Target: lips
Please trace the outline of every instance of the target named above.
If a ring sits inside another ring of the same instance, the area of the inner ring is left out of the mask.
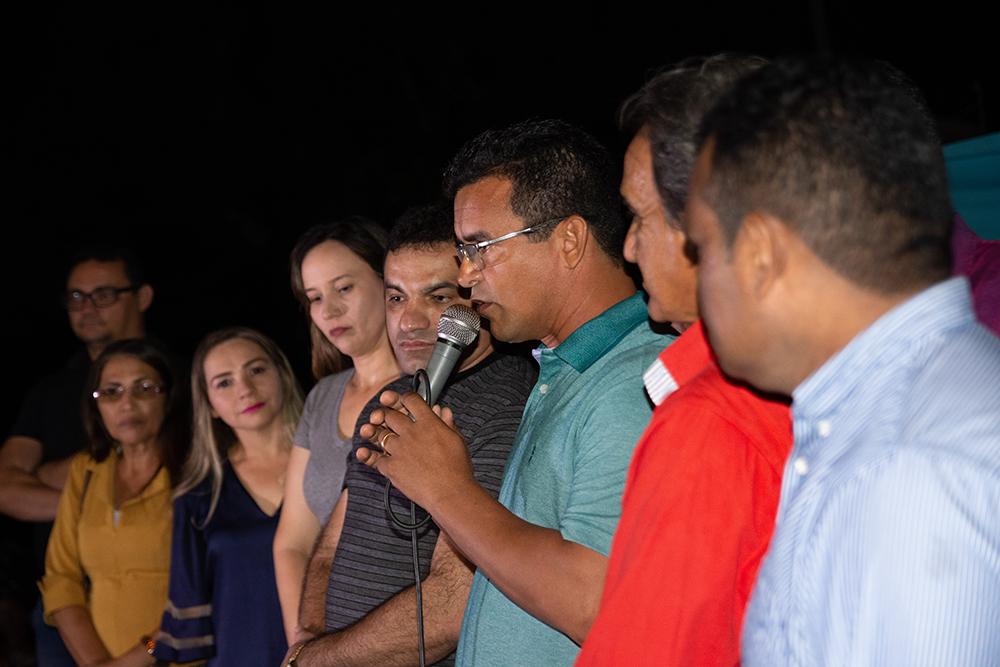
[[[242,414],[251,414],[256,412],[263,408],[267,404],[264,402],[259,402],[246,408],[242,410]]]
[[[432,347],[435,343],[435,341],[431,341],[411,339],[409,340],[403,340],[398,342],[398,347],[407,351],[412,351],[421,350]]]
[[[328,337],[332,339],[341,336],[348,331],[350,327],[336,327],[331,329],[327,333]]]

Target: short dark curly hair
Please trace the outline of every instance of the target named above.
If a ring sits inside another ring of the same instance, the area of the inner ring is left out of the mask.
[[[452,205],[443,201],[427,205],[410,207],[397,219],[388,234],[386,253],[393,253],[401,248],[412,247],[427,249],[440,244],[454,245],[455,240],[454,229],[454,214]]]
[[[561,120],[542,120],[532,119],[500,129],[487,130],[464,145],[452,160],[445,173],[443,189],[447,199],[453,199],[461,188],[491,176],[508,179],[512,182],[511,209],[529,226],[562,216],[578,215],[585,219],[602,250],[618,265],[623,265],[622,249],[627,226],[618,189],[619,175],[617,166],[607,151],[598,141],[582,130]],[[548,238],[554,228],[546,227],[528,237],[535,242]]]
[[[770,213],[788,224],[822,260],[853,283],[880,293],[896,293],[942,280],[950,274],[950,235],[953,212],[949,196],[943,154],[935,125],[917,88],[902,72],[887,63],[867,60],[810,59],[782,59],[741,79],[705,118],[700,131],[700,143],[713,142],[712,179],[705,191],[706,201],[714,208],[730,241],[734,238],[744,217],[755,210]]]

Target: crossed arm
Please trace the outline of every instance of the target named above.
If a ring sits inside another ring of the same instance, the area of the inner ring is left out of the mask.
[[[65,483],[71,457],[39,465],[42,458],[42,443],[33,438],[22,436],[10,436],[0,449],[0,512],[24,521],[50,521],[55,518],[61,489]]]
[[[334,664],[344,667],[373,664],[401,667],[418,663],[416,605],[415,589],[411,585],[372,611],[356,624],[342,631],[321,635],[306,642],[297,659],[297,664],[304,666]],[[423,611],[427,662],[436,662],[455,650],[473,573],[473,567],[457,553],[446,534],[441,531],[432,556],[429,573],[422,583]],[[345,490],[321,535],[308,570],[300,623],[306,630],[321,632],[324,625],[325,599],[330,567],[343,526],[348,494]],[[297,648],[297,644],[290,648],[289,655]]]

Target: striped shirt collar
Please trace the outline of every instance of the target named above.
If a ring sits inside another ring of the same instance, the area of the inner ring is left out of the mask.
[[[702,324],[698,320],[674,342],[662,351],[657,359],[645,371],[643,378],[647,393],[655,405],[660,405],[669,395],[698,374],[711,363],[711,351]]]
[[[893,308],[860,333],[804,381],[792,392],[796,417],[815,419],[829,414],[870,376],[884,367],[897,364],[902,356],[911,354],[928,341],[936,338],[948,330],[968,325],[974,317],[967,278],[956,277],[934,285]]]

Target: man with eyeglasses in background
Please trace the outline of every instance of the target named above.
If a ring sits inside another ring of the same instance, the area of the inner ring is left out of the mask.
[[[153,288],[143,280],[140,265],[131,252],[122,248],[96,246],[79,251],[71,262],[63,299],[73,333],[84,345],[61,370],[41,378],[26,395],[16,420],[0,450],[0,512],[16,519],[33,523],[33,558],[36,578],[42,574],[45,550],[61,491],[67,476],[70,458],[84,447],[86,442],[80,411],[86,376],[91,362],[111,341],[144,336],[144,314],[153,300]],[[33,617],[39,665],[73,665],[56,631],[42,622],[40,607],[36,607]]]
[[[652,412],[639,379],[670,339],[650,330],[644,301],[625,269],[622,250],[627,227],[618,190],[618,169],[603,147],[589,135],[561,121],[531,121],[481,134],[459,151],[446,174],[446,192],[454,198],[456,235],[462,262],[458,282],[469,289],[480,314],[489,320],[494,338],[512,342],[538,340],[539,378],[528,399],[497,502],[480,488],[471,473],[465,444],[448,419],[442,421],[415,395],[382,394],[382,403],[397,408],[374,412],[362,435],[384,443],[390,456],[359,449],[358,456],[388,477],[396,487],[428,511],[461,552],[478,567],[464,615],[457,659],[459,665],[567,665],[573,662],[598,610],[613,533],[620,514],[622,488],[632,450]],[[406,407],[415,421],[396,411]]]

